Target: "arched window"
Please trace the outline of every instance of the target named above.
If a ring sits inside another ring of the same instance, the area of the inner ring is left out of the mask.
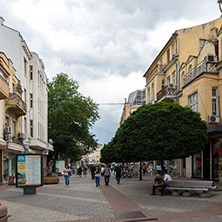
[[[152,83],[152,99],[154,100],[155,99],[154,92],[154,83]]]
[[[192,69],[192,64],[190,64],[188,70],[189,73]]]

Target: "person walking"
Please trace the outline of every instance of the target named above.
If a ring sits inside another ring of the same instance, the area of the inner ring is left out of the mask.
[[[78,174],[80,178],[82,176],[82,172],[83,170],[81,166],[79,166],[78,170]]]
[[[116,179],[118,185],[120,183],[121,173],[121,167],[120,169],[119,165],[117,165],[115,170],[116,174]]]
[[[69,187],[70,173],[69,175],[70,171],[69,167],[67,164],[63,171],[63,174],[65,179],[65,183],[66,187],[70,188]]]
[[[161,163],[157,163],[156,170],[157,170],[157,174],[161,174],[162,170],[162,168],[160,164]]]
[[[109,184],[109,180],[111,175],[111,171],[107,164],[105,165],[104,174],[105,186],[108,186]]]
[[[90,167],[91,175],[92,180],[94,180],[95,176],[95,169],[96,171],[95,165],[91,165]]]
[[[100,182],[101,172],[99,168],[100,167],[96,167],[95,174],[94,172],[95,177],[96,187],[100,186]]]
[[[84,166],[83,170],[83,174],[86,178],[87,174],[87,167]]]

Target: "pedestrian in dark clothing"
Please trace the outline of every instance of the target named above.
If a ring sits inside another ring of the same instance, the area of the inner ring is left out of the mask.
[[[80,178],[82,176],[82,172],[83,170],[81,166],[80,166],[78,170],[78,174]]]
[[[105,164],[104,174],[105,186],[108,186],[109,184],[109,180],[111,175],[111,171],[109,167],[106,165]]]
[[[121,169],[118,164],[115,170],[116,174],[117,185],[118,184],[120,183],[121,173]]]
[[[160,177],[160,173],[159,175],[158,173],[154,179],[154,182],[152,191],[151,195],[155,195],[155,191],[157,187],[161,187],[161,196],[163,196],[165,187],[165,183],[162,177]]]
[[[91,173],[92,180],[94,180],[95,176],[95,172],[96,168],[95,165],[91,165],[90,169]]]

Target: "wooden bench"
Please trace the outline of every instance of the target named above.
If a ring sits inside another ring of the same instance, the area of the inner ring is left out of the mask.
[[[168,186],[164,189],[167,190],[172,191],[172,194],[176,196],[181,194],[182,192],[183,196],[191,196],[191,191],[195,193],[200,193],[200,196],[203,197],[209,197],[209,193],[208,192],[209,190],[213,190],[217,188],[217,186],[214,186],[214,182],[212,181],[165,181],[165,184]]]

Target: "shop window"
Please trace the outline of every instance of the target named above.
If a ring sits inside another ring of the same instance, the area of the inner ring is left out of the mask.
[[[215,138],[217,139],[213,139],[213,149],[212,156],[213,172],[213,180],[219,180],[219,177],[222,177],[222,171],[221,173],[222,169],[222,147],[220,147],[218,143],[221,138]]]
[[[193,177],[197,177],[200,178],[201,176],[202,168],[201,153],[201,152],[193,155]]]

